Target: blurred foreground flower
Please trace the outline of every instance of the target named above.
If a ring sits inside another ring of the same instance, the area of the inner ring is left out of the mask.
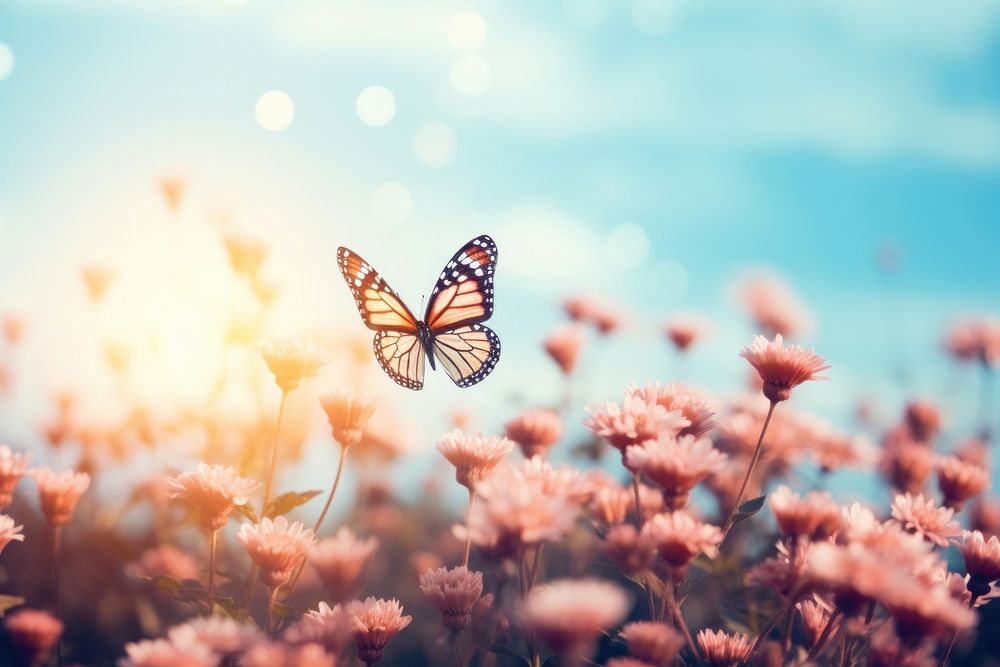
[[[677,314],[664,327],[664,333],[680,353],[686,352],[693,344],[707,333],[709,328],[706,322],[697,316],[688,314]]]
[[[16,452],[6,445],[0,445],[0,509],[7,507],[13,501],[13,491],[17,484],[27,472],[28,468],[33,457],[31,453]]]
[[[0,514],[0,555],[11,541],[24,541],[25,537],[21,532],[23,527],[15,523],[14,519],[6,515]]]
[[[230,230],[224,233],[223,240],[232,268],[235,273],[251,277],[255,275],[266,257],[268,250],[267,244],[262,240],[252,236]]]
[[[340,528],[334,537],[322,539],[310,547],[308,554],[308,560],[315,570],[333,601],[343,601],[350,598],[358,584],[363,570],[378,546],[378,539],[374,537],[359,540],[347,526]]]
[[[195,642],[188,642],[178,643],[164,639],[149,639],[136,642],[130,642],[125,645],[126,657],[119,661],[119,667],[217,667],[221,659],[206,645]]]
[[[563,426],[562,421],[558,414],[550,410],[536,409],[523,412],[505,424],[505,431],[508,438],[518,444],[525,458],[529,459],[536,455],[545,456],[548,451],[563,435]]]
[[[543,346],[546,352],[559,367],[563,374],[568,376],[573,372],[583,340],[583,334],[578,327],[571,325],[565,325],[553,331],[543,342]]]
[[[673,664],[684,644],[684,638],[668,624],[659,622],[651,621],[642,621],[626,624],[621,631],[621,635],[628,645],[628,651],[630,656],[646,665],[664,665]]]
[[[470,571],[465,565],[450,569],[444,568],[430,569],[420,576],[419,582],[421,590],[441,614],[441,623],[450,633],[459,633],[470,623],[472,611],[482,594],[483,590],[482,572]]]
[[[812,318],[805,306],[786,283],[774,276],[761,273],[746,277],[738,289],[738,294],[743,299],[743,304],[759,328],[770,335],[799,336],[808,332],[811,327]]]
[[[69,470],[56,472],[47,466],[28,471],[38,486],[41,508],[50,526],[58,528],[67,524],[71,519],[80,498],[90,485],[90,476],[86,473],[82,473]]]
[[[81,268],[81,273],[88,296],[92,304],[96,304],[100,302],[107,290],[115,280],[117,275],[114,271],[106,267],[98,265],[92,265]]]
[[[47,612],[28,608],[23,608],[6,615],[3,620],[4,626],[16,650],[24,659],[26,665],[40,665],[46,662],[61,637],[64,627],[61,621]]]

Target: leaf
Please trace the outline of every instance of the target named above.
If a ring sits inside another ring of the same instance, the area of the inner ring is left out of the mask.
[[[493,642],[490,646],[489,650],[494,653],[505,655],[517,658],[522,663],[525,665],[530,665],[529,660],[519,653],[514,649],[508,645],[497,642]]]
[[[183,586],[182,582],[168,575],[160,575],[149,578],[144,577],[142,578],[146,579],[156,587],[168,592],[172,595],[175,596],[182,590]]]
[[[25,598],[21,597],[0,594],[0,618],[11,608],[24,604]]]
[[[763,508],[767,495],[765,494],[746,501],[739,505],[733,519],[733,525],[750,518],[757,514]]]
[[[235,509],[246,518],[253,523],[258,523],[259,520],[254,510],[249,503],[246,503],[242,505],[237,505]]]
[[[322,490],[312,490],[301,492],[288,492],[280,495],[269,503],[264,515],[271,518],[284,515],[290,512],[294,509],[304,504],[313,498],[322,493]]]

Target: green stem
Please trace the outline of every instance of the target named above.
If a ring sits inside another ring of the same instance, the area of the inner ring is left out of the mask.
[[[777,404],[775,401],[771,401],[767,414],[754,451],[752,457],[735,502],[722,529],[723,539],[727,535],[733,524],[741,502],[753,473],[762,453],[764,438],[770,421]]]
[[[210,532],[209,543],[209,562],[208,585],[208,616],[214,615],[215,580],[216,558],[218,535],[219,530],[214,530]]]
[[[270,460],[265,486],[263,501],[260,512],[260,518],[263,519],[266,514],[266,510],[271,497],[274,476],[277,462],[277,458],[280,429],[282,424],[288,392],[283,389],[272,444]]]
[[[475,496],[473,489],[469,488],[468,501],[465,516],[466,539],[465,544],[463,562],[463,566],[468,567],[470,561],[471,551],[471,534],[469,530],[469,517],[471,513],[474,502]]]
[[[270,588],[265,623],[265,631],[271,634],[274,630],[274,610],[280,586],[274,586]]]

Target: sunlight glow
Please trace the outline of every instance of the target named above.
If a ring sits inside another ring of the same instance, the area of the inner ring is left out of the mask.
[[[283,92],[274,90],[262,94],[256,104],[255,113],[258,123],[265,129],[272,131],[282,131],[290,125],[294,116],[294,104],[290,96]]]
[[[364,89],[359,95],[356,102],[356,110],[359,117],[365,124],[376,127],[385,125],[393,119],[396,111],[396,102],[395,97],[391,90],[383,86],[371,86]]]
[[[448,39],[455,48],[461,50],[473,50],[482,47],[486,40],[486,23],[482,16],[475,12],[463,11],[453,16],[449,23],[448,30]]]

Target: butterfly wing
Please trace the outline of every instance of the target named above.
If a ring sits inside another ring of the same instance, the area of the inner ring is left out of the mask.
[[[494,306],[493,280],[498,253],[496,244],[489,236],[483,235],[473,239],[464,245],[445,266],[436,283],[426,309],[425,321],[432,334],[449,331],[484,322],[492,315]]]
[[[470,387],[485,379],[493,370],[499,358],[501,347],[499,338],[495,332],[482,324],[472,324],[436,334],[431,338],[435,357],[452,380],[460,387]]]
[[[346,247],[339,247],[337,253],[338,265],[353,296],[360,315],[367,327],[377,331],[390,331],[409,334],[415,334],[417,330],[417,320],[394,290],[390,287],[376,270],[358,255]]]
[[[416,335],[393,331],[381,330],[376,333],[373,343],[375,355],[382,369],[399,385],[412,390],[420,390],[423,385],[425,351]]]

